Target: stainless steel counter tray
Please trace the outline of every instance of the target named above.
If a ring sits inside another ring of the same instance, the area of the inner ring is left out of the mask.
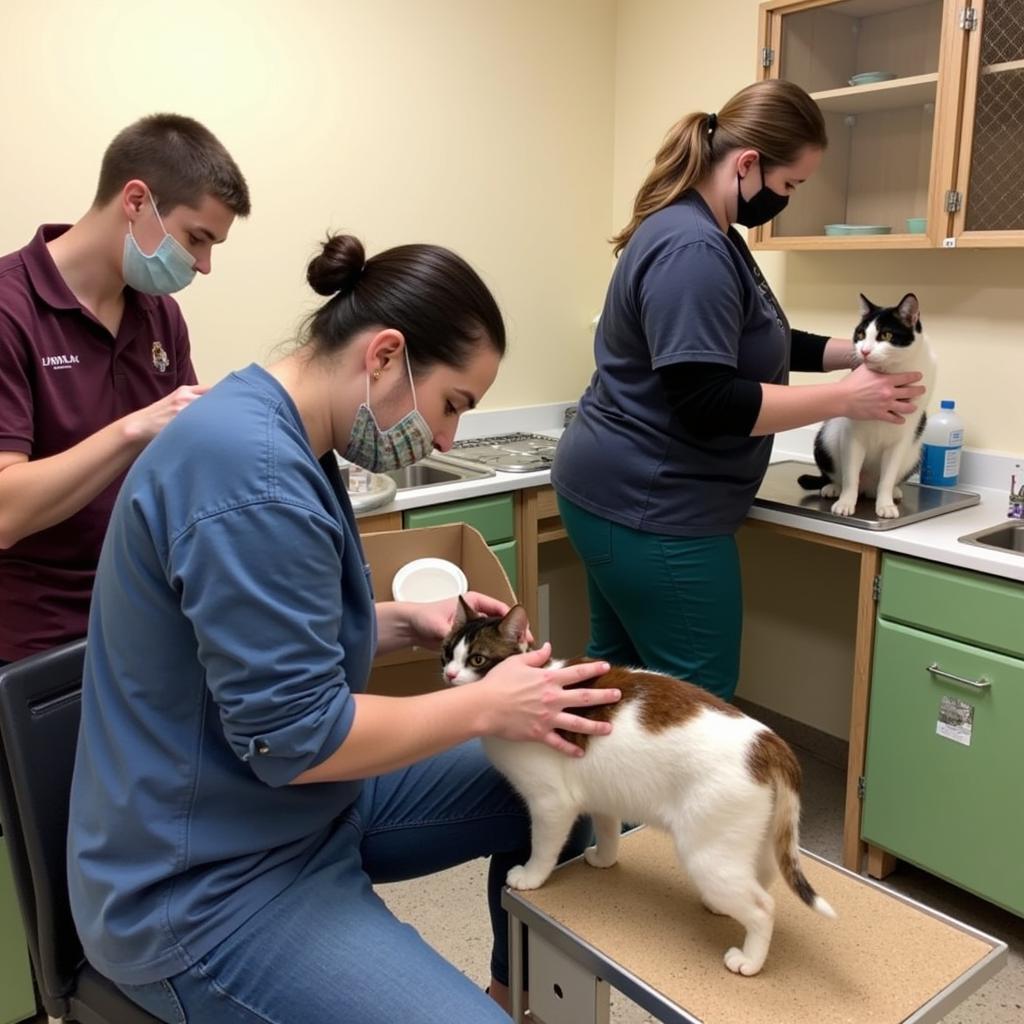
[[[874,498],[859,498],[853,515],[844,517],[833,514],[830,509],[835,499],[822,498],[818,492],[805,490],[797,481],[798,476],[807,473],[817,475],[819,471],[815,465],[791,460],[770,465],[754,501],[754,505],[858,528],[877,531],[890,530],[939,515],[973,506],[980,502],[980,495],[962,489],[929,487],[911,483],[901,483],[902,499],[898,504],[901,516],[891,519],[881,519],[876,515]]]

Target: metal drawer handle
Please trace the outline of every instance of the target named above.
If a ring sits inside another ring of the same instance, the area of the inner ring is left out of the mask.
[[[926,669],[933,675],[978,689],[987,689],[991,687],[991,682],[984,677],[973,680],[947,672],[941,669],[938,663],[934,662]]]

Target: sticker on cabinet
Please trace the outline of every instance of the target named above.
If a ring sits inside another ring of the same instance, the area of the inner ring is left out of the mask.
[[[937,734],[961,744],[970,746],[973,726],[974,707],[964,701],[949,697],[943,697],[940,704],[938,720],[936,730]]]

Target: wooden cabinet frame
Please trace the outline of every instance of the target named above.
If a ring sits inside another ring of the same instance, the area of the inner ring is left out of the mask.
[[[928,234],[916,235],[903,233],[858,236],[774,235],[771,223],[750,231],[750,248],[770,250],[861,250],[1024,246],[1024,231],[967,231],[965,227],[970,198],[969,185],[981,49],[984,29],[984,0],[942,0],[937,74],[918,77],[935,81],[935,118],[932,136],[927,206]],[[778,78],[782,62],[783,24],[785,16],[836,5],[843,0],[768,0],[759,8],[758,79]],[[947,193],[959,193],[961,200],[958,211],[948,212],[946,208]],[[974,12],[974,28],[961,25],[965,10]],[[886,82],[876,86],[861,86],[859,91],[891,88]],[[767,67],[760,55],[770,50],[774,58]],[[900,79],[900,87],[914,88],[913,79]]]

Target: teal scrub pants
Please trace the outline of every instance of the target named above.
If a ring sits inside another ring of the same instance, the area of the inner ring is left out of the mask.
[[[733,534],[703,537],[677,537],[634,530],[593,514],[559,495],[557,504],[570,541],[586,568],[590,609],[591,634],[587,655],[617,665],[643,667],[675,676],[700,686],[728,701],[732,698],[738,681],[742,616],[741,576],[736,541]]]

